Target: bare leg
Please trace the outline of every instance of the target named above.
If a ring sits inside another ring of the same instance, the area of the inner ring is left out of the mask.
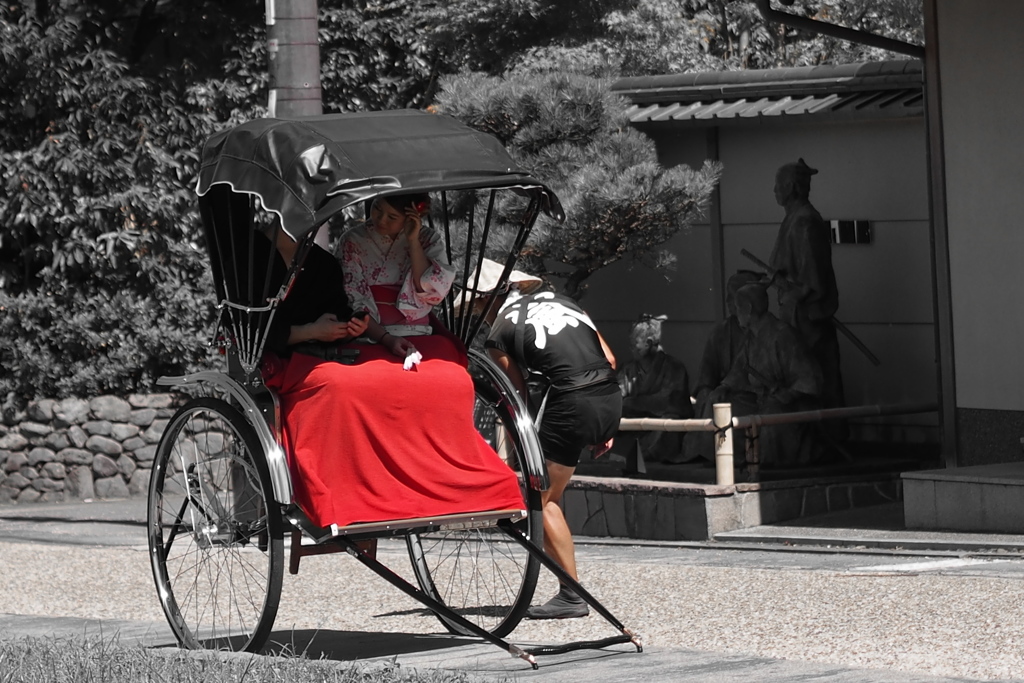
[[[544,550],[574,579],[578,580],[575,558],[573,539],[560,505],[564,491],[575,470],[575,467],[568,467],[548,460],[546,461],[549,478],[549,488],[542,493],[544,540]]]
[[[559,504],[565,489],[576,468],[558,464],[548,460],[549,488],[542,495],[544,530],[544,548],[546,553],[567,571],[573,579],[578,580],[573,539],[571,533]],[[532,607],[527,611],[527,617],[534,619],[561,619],[587,616],[589,609],[584,601],[567,587],[563,585],[556,596],[543,605]]]

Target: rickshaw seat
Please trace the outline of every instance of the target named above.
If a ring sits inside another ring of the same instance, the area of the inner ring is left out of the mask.
[[[295,528],[292,533],[289,568],[290,573],[297,574],[301,558],[306,556],[342,552],[344,547],[326,541],[341,536],[347,536],[357,539],[356,546],[375,559],[378,537],[390,536],[412,531],[442,529],[464,529],[496,526],[502,520],[518,521],[526,517],[526,511],[521,509],[500,510],[446,515],[367,523],[355,523],[341,527],[334,525],[328,529],[316,527],[304,514],[300,515],[293,511],[289,518]],[[315,544],[302,544],[303,536],[309,536]]]

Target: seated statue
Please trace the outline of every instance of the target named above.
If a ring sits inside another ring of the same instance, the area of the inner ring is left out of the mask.
[[[630,329],[630,342],[632,358],[620,371],[619,381],[623,396],[623,417],[635,418],[646,417],[669,419],[684,419],[694,416],[690,398],[688,374],[684,364],[666,353],[661,344],[661,328],[666,316],[652,316],[645,314]],[[672,463],[684,462],[683,432],[652,431],[620,433],[620,438],[633,438],[645,460]]]
[[[736,317],[735,298],[736,291],[742,286],[760,281],[762,276],[754,271],[740,270],[729,278],[726,288],[726,299],[727,317],[714,326],[707,339],[693,393],[695,400],[694,414],[699,420],[713,417],[713,405],[708,396],[718,387],[727,375],[740,351],[745,336]],[[714,435],[709,432],[687,432],[685,443],[687,460],[705,459],[714,460]],[[733,444],[737,454],[742,454],[742,440]]]
[[[731,402],[733,415],[768,414],[820,409],[821,372],[796,330],[770,313],[768,309],[768,296],[762,284],[747,284],[738,289],[735,296],[737,321],[744,332],[743,344],[728,374],[707,399],[712,403]],[[759,432],[759,451],[761,465],[780,467],[805,465],[820,457],[820,446],[815,437],[814,422],[763,426]]]

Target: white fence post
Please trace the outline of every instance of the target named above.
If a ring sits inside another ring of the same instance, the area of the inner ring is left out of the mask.
[[[720,485],[734,485],[733,436],[731,403],[715,403],[713,407],[713,422],[718,429],[715,433],[715,449],[716,483]]]

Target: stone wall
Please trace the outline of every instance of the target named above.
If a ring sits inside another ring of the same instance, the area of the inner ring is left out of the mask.
[[[127,397],[103,396],[88,399],[40,400],[29,404],[24,411],[6,411],[0,426],[0,503],[56,502],[70,499],[121,498],[146,495],[157,443],[179,400],[173,394],[148,394]]]

